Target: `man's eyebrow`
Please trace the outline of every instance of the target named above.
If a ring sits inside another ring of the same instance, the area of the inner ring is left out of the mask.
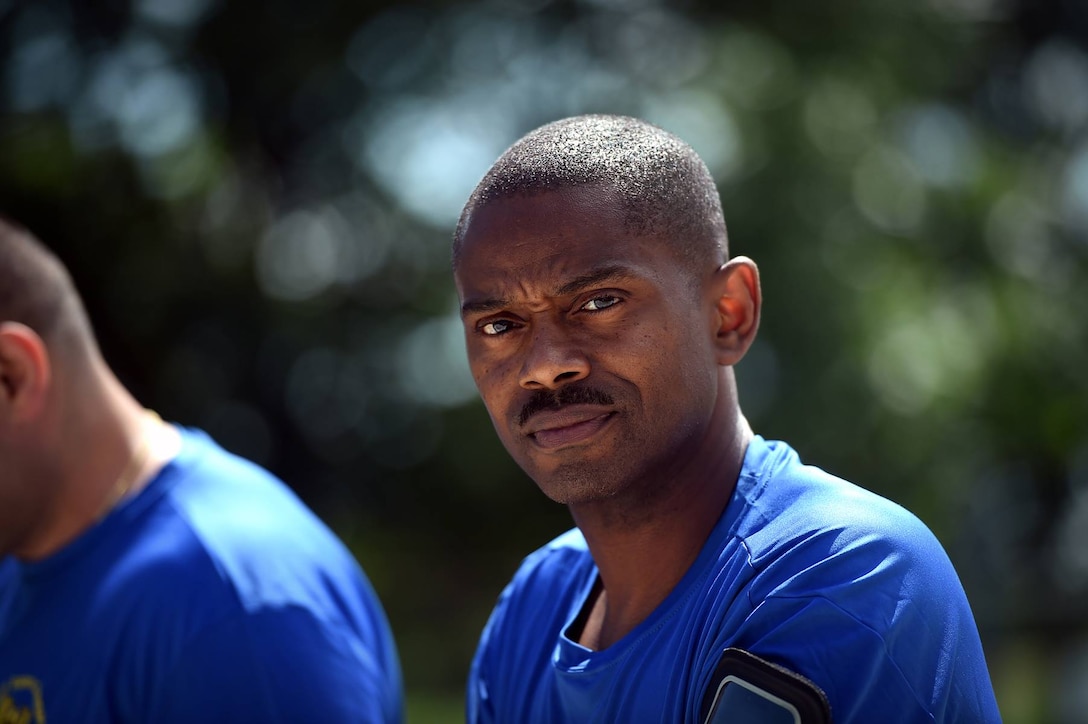
[[[617,264],[595,269],[560,285],[554,292],[554,296],[564,296],[577,293],[591,287],[607,282],[636,278],[638,275],[628,266]],[[511,300],[503,298],[486,298],[466,301],[461,305],[461,314],[462,318],[472,315],[489,313],[502,309],[511,305]]]
[[[496,298],[465,301],[461,306],[461,314],[462,318],[475,314],[485,314],[509,306],[509,300]]]
[[[577,277],[561,285],[556,291],[556,296],[563,296],[576,293],[605,282],[617,281],[627,279],[632,279],[638,276],[630,267],[618,264],[599,268]]]

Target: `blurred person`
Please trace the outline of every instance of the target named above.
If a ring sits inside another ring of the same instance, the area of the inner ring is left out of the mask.
[[[403,719],[400,667],[384,611],[364,574],[343,544],[283,483],[256,465],[223,451],[205,433],[168,424],[141,406],[121,385],[101,356],[77,291],[61,262],[26,230],[0,219],[0,722],[398,722]]]
[[[733,370],[755,338],[762,306],[759,274],[753,260],[728,256],[726,228],[716,187],[705,165],[685,142],[649,124],[624,117],[582,116],[543,126],[518,141],[499,158],[469,197],[454,237],[453,264],[472,374],[498,435],[509,453],[549,498],[568,506],[576,527],[526,558],[500,597],[479,642],[466,691],[469,724],[493,722],[840,722],[996,722],[1000,720],[976,624],[960,581],[941,545],[923,523],[897,504],[802,462],[789,445],[754,434],[740,409]]]

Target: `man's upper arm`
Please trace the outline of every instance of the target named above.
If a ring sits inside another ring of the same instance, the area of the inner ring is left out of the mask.
[[[724,645],[737,646],[813,680],[827,695],[835,723],[879,720],[884,723],[924,721],[1000,721],[977,629],[964,592],[950,560],[933,534],[913,514],[886,503],[835,509],[840,524],[813,528],[808,534],[757,541],[752,556],[754,574],[746,592],[751,608],[737,607]],[[812,528],[802,519],[792,527],[803,531]]]
[[[831,714],[836,724],[871,721],[879,713],[882,724],[930,721],[931,716],[896,661],[891,657],[882,634],[847,613],[830,601],[817,597],[808,599],[772,599],[764,602],[752,615],[741,638],[735,645],[809,679],[825,693],[831,705]],[[895,634],[914,636],[916,645],[927,646],[929,642],[919,638],[921,632],[904,630]]]
[[[973,623],[946,610],[944,615],[901,601],[896,608],[898,615],[885,627],[876,627],[823,596],[807,597],[766,599],[749,617],[739,639],[732,644],[808,678],[826,694],[835,724],[863,723],[878,720],[885,724],[939,721],[1001,722]]]
[[[320,621],[308,611],[294,606],[240,614],[212,625],[187,644],[177,662],[158,687],[160,694],[151,705],[146,721],[162,722],[234,722],[238,721],[291,722],[306,721],[386,723],[402,721],[400,680],[396,662],[387,660],[379,642],[367,642],[341,626]]]

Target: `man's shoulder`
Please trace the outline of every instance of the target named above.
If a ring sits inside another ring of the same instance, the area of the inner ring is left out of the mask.
[[[127,690],[145,721],[212,701],[215,707],[239,712],[238,719],[263,718],[266,707],[283,705],[279,697],[288,690],[287,677],[296,682],[318,677],[302,695],[292,695],[294,702],[312,702],[308,695],[342,686],[359,689],[342,701],[354,705],[380,687],[387,692],[374,694],[374,701],[394,696],[398,686],[395,649],[381,607],[361,569],[344,546],[281,482],[258,466],[225,452],[201,432],[186,430],[180,455],[142,493],[113,515],[109,550],[95,556],[100,582],[94,599],[110,622],[120,651],[118,680],[127,685],[143,682]],[[210,679],[230,681],[238,701],[221,699],[215,690],[185,691],[185,685]],[[145,666],[153,658],[157,667]]]
[[[743,645],[757,652],[775,651],[780,659],[822,686],[835,706],[851,720],[850,707],[885,707],[894,695],[929,712],[960,705],[948,703],[963,695],[978,697],[968,718],[987,722],[979,712],[988,711],[989,684],[976,628],[960,580],[940,541],[918,517],[894,502],[815,467],[804,465],[793,453],[740,486],[747,503],[735,534],[747,549],[750,572],[745,596],[757,613],[743,620]],[[872,673],[864,682],[845,674],[860,667]],[[813,645],[814,641],[834,642],[834,646]]]
[[[525,557],[521,563],[511,583],[532,586],[561,584],[571,578],[572,574],[576,577],[584,576],[584,570],[590,568],[594,565],[585,540],[580,529],[574,528],[558,536]]]
[[[280,501],[285,497],[290,499],[290,507],[304,507],[287,485],[267,469],[257,463],[226,450],[203,431],[195,428],[178,428],[183,440],[181,450],[177,456],[164,470],[164,475],[173,475],[185,484],[179,487],[187,495],[208,497],[217,496],[217,502],[222,503],[232,498],[247,499],[252,503],[262,504],[270,499]]]
[[[312,603],[313,593],[335,586],[365,590],[368,585],[350,553],[331,530],[310,511],[285,484],[260,466],[225,451],[200,432],[185,430],[182,454],[164,472],[163,500],[143,520],[131,554],[145,580],[206,581],[205,598],[217,589],[246,608]]]
[[[776,463],[753,472],[738,487],[740,496],[746,499],[747,512],[738,523],[738,535],[745,540],[754,563],[819,542],[836,549],[860,547],[864,548],[889,546],[908,552],[928,553],[939,544],[928,527],[912,513],[900,504],[815,466],[805,464],[787,447],[788,454],[782,455]]]
[[[738,525],[737,535],[745,544],[755,576],[752,593],[755,599],[776,595],[798,596],[816,595],[849,607],[865,604],[858,599],[871,595],[879,597],[884,589],[910,590],[923,599],[927,590],[960,589],[958,578],[943,547],[928,526],[902,505],[814,466],[804,465],[794,456],[757,485],[749,485],[748,514]]]
[[[532,678],[545,669],[563,629],[571,620],[593,581],[596,570],[581,533],[575,528],[549,542],[526,557],[499,597],[481,637],[470,679],[478,682],[481,670],[488,670],[488,686],[504,690],[508,687],[520,691],[532,684]]]
[[[537,621],[531,628],[536,632],[542,625],[549,629],[560,624],[594,576],[596,569],[581,532],[575,528],[557,537],[524,558],[516,572],[501,594],[497,607],[502,619],[517,621],[522,629],[526,621]]]
[[[186,430],[184,450],[176,462],[176,469],[163,472],[178,478],[169,490],[170,503],[212,549],[252,549],[268,554],[268,546],[281,547],[298,544],[302,538],[315,537],[325,544],[335,537],[327,527],[285,483],[261,466],[224,450],[202,432]],[[300,552],[310,551],[313,546],[304,546]]]

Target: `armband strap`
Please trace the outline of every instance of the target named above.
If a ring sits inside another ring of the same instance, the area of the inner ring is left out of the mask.
[[[832,720],[827,696],[816,684],[803,676],[739,648],[727,648],[723,653],[703,697],[700,720],[704,724],[830,724]]]

